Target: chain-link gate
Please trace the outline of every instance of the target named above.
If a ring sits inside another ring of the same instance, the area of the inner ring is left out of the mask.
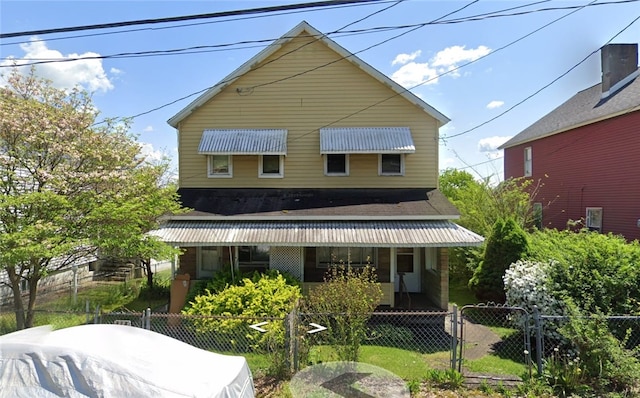
[[[485,375],[471,371],[473,361],[487,360],[486,356],[491,356],[510,360],[517,363],[521,363],[531,369],[531,338],[530,316],[526,310],[520,307],[512,307],[500,305],[466,305],[460,310],[459,331],[459,342],[456,369],[467,377],[491,378],[501,380],[501,375],[497,374]],[[512,379],[514,376],[505,376],[505,380]]]

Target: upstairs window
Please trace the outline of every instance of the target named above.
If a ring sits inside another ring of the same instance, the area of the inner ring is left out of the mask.
[[[259,177],[264,178],[283,178],[284,174],[283,170],[284,166],[284,157],[279,155],[261,155],[259,158]]]
[[[379,154],[379,175],[384,176],[399,176],[404,175],[404,158],[403,154]]]
[[[232,178],[232,157],[229,155],[208,155],[208,177],[213,178]]]
[[[524,149],[524,177],[528,177],[532,176],[532,149],[531,147],[527,147],[525,148]]]
[[[347,176],[349,173],[349,155],[345,154],[325,154],[325,175],[330,176]]]
[[[587,207],[586,210],[586,226],[589,230],[601,232],[602,228],[603,209],[600,207]]]

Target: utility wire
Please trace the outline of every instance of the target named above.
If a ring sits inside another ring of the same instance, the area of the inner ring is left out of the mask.
[[[118,34],[151,31],[157,31],[180,28],[207,25],[231,22],[243,21],[262,18],[270,18],[276,16],[288,15],[315,12],[336,9],[350,8],[355,7],[370,6],[370,3],[356,3],[352,4],[336,5],[332,7],[327,7],[319,9],[313,9],[295,10],[283,12],[276,12],[272,14],[264,15],[255,15],[232,18],[228,18],[217,21],[210,21],[159,27],[155,26],[149,27],[96,33],[56,37],[47,38],[47,41],[53,41],[104,36]],[[22,40],[24,41],[4,42],[0,43],[0,46],[16,45],[29,43],[31,40]],[[393,1],[391,0],[381,0],[375,4],[381,4]]]
[[[167,106],[169,106],[186,99],[191,97],[205,92],[219,84],[223,84],[226,82],[220,82],[215,85],[205,88],[196,92],[180,98],[169,103],[160,106],[150,110],[132,116],[126,119],[134,119],[141,116],[154,112]],[[395,6],[405,0],[398,0],[392,5],[368,15],[365,17],[353,22],[346,25],[340,29],[343,29],[368,18],[379,13],[387,10],[390,8]],[[303,47],[312,43],[312,42],[303,45],[289,52],[284,54],[279,57],[262,64],[253,70],[261,68],[271,63],[276,61],[286,55],[299,50]],[[320,38],[316,38],[313,42],[320,40]],[[100,122],[94,124],[100,124]]]
[[[0,60],[9,60],[15,62],[28,60],[33,62],[22,63],[18,66],[27,66],[52,63],[65,62],[71,62],[79,60],[98,59],[109,59],[130,58],[199,53],[219,51],[224,48],[249,44],[271,43],[280,39],[288,39],[288,37],[281,37],[277,39],[264,39],[212,45],[193,46],[184,48],[164,50],[154,50],[134,52],[129,52],[106,55],[100,55],[85,57],[47,59],[27,58],[29,59],[9,57]],[[323,37],[335,36],[344,37],[354,35],[373,33],[378,33],[382,31],[397,30],[408,28],[420,28],[428,25],[437,24],[443,19],[439,18],[440,19],[428,22],[410,25],[377,27],[364,29],[345,31],[345,28],[361,21],[357,21],[337,30],[324,34]],[[537,2],[492,12],[478,15],[489,15],[498,12],[502,12],[550,1],[551,0],[543,0]],[[363,20],[394,6],[405,0],[396,1],[392,5],[387,8],[378,11],[362,19]],[[243,47],[233,48],[233,50],[251,48],[261,46],[245,46]],[[0,68],[13,67],[13,64],[0,65]],[[357,52],[362,52],[368,49]]]
[[[91,34],[57,37],[58,38],[48,38],[47,41],[65,40],[70,39],[91,37],[116,34],[169,29],[195,26],[199,25],[228,22],[259,18],[272,17],[273,15],[254,15],[239,18],[235,18],[218,21],[212,21],[161,27],[155,27],[123,30],[111,32],[103,32]],[[540,12],[563,10],[581,7],[579,6],[564,6],[562,7],[555,7],[526,11],[512,14],[490,15],[495,13],[480,14],[472,17],[466,17],[458,19],[442,21],[440,24],[452,24],[469,22],[474,21],[481,21],[485,19],[492,18],[518,16]],[[619,1],[613,1],[596,3],[588,6],[595,6],[617,4],[631,3],[640,1],[640,0],[621,0]],[[325,7],[329,9],[334,8],[341,8],[368,5],[368,3],[356,2],[348,4],[338,5],[331,7]],[[304,10],[300,11],[295,11],[276,13],[274,15],[284,15],[320,10]],[[0,46],[4,46],[29,43],[29,41],[8,42],[4,41]],[[416,25],[409,25],[400,27],[385,27],[377,28],[383,30],[401,28],[403,27],[408,28]],[[378,0],[379,3],[389,2],[384,0]],[[552,0],[543,0],[538,3],[548,2]]]
[[[20,58],[10,57],[0,58],[0,60],[17,62],[22,61],[32,61],[20,64],[20,66],[25,66],[93,59],[112,59],[129,58],[150,57],[183,54],[195,54],[220,51],[228,47],[237,47],[231,49],[234,50],[261,47],[247,44],[256,44],[273,42],[278,39],[265,39],[213,45],[206,45],[164,50],[153,50],[119,53],[107,55],[99,55],[87,57],[59,58]],[[430,21],[432,22],[395,26],[386,26],[346,31],[342,29],[332,32],[326,33],[325,36],[333,36],[342,37],[350,35],[376,33],[385,31],[415,28],[427,25],[450,24],[480,21],[488,18],[520,16],[530,13],[574,9],[600,5],[606,5],[636,2],[640,0],[626,0],[614,2],[595,3],[584,6],[572,6],[547,8],[507,14],[497,14],[503,12],[551,1],[543,0],[537,2],[502,10],[452,20]],[[9,64],[0,66],[0,68],[4,68],[14,66]],[[13,44],[30,43],[28,41]],[[280,37],[279,39],[286,39],[286,37]],[[7,43],[0,43],[1,46]]]
[[[582,64],[588,59],[599,51],[602,46],[599,47],[591,52],[580,61],[572,66],[563,73],[539,89],[504,111],[490,119],[473,127],[473,128],[448,136],[442,138],[445,139],[453,138],[467,134],[493,121],[514,109],[535,96],[568,74]],[[603,46],[608,44],[621,34],[640,19],[640,15],[621,30],[605,43]]]
[[[330,0],[310,3],[303,3],[247,9],[192,15],[140,20],[118,22],[79,26],[58,28],[6,33],[0,33],[0,38],[5,38],[69,32],[113,28],[138,25],[143,25],[174,22],[202,19],[207,19],[243,15],[268,13],[289,10],[293,10],[313,8],[319,8],[340,5],[359,3],[377,2],[382,0]]]

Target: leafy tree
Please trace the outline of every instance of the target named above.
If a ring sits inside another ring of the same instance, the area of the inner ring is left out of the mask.
[[[366,324],[374,310],[380,303],[383,294],[374,269],[368,266],[361,268],[357,268],[347,265],[331,266],[326,275],[324,283],[315,287],[309,292],[306,302],[306,312],[313,313],[314,321],[329,328],[319,337],[326,338],[335,350],[339,359],[343,361],[358,361],[359,347],[366,336]]]
[[[7,85],[0,88],[0,238],[0,271],[6,272],[13,294],[18,329],[32,326],[39,282],[47,273],[68,267],[81,257],[97,254],[99,249],[121,255],[163,258],[173,252],[170,248],[145,233],[155,226],[157,218],[167,212],[180,211],[174,188],[160,186],[166,167],[165,163],[153,165],[146,162],[140,151],[141,147],[128,132],[127,122],[111,120],[101,124],[96,123],[97,112],[88,94],[80,89],[64,90],[54,88],[50,82],[36,77],[33,72],[24,77],[14,69],[6,78]],[[27,281],[29,290],[25,307],[20,290],[22,281]]]
[[[469,172],[453,169],[447,169],[439,177],[439,190],[457,207],[461,215],[458,224],[489,239],[493,227],[497,220],[511,218],[526,231],[534,225],[534,216],[531,204],[537,193],[539,185],[534,185],[531,179],[511,179],[503,181],[498,184],[492,184],[489,178],[477,181]],[[482,259],[484,251],[483,247],[459,248],[450,249],[450,274],[452,279],[467,282],[471,277]]]
[[[495,224],[492,232],[486,244],[484,257],[469,283],[470,288],[473,290],[477,298],[481,300],[488,300],[503,303],[505,302],[504,278],[505,272],[511,264],[523,258],[528,252],[528,242],[526,233],[513,219],[509,218],[505,220],[499,218]]]

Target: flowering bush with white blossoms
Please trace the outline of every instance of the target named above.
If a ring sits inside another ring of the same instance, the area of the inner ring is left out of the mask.
[[[505,289],[507,306],[522,307],[532,316],[534,305],[538,307],[539,312],[544,315],[562,315],[566,314],[564,302],[558,298],[554,291],[552,282],[549,276],[549,269],[554,266],[554,261],[544,262],[538,262],[526,260],[518,260],[507,269],[503,278]],[[547,324],[544,332],[547,337],[554,338],[560,338],[557,328]],[[524,320],[519,320],[518,323],[524,322]]]

